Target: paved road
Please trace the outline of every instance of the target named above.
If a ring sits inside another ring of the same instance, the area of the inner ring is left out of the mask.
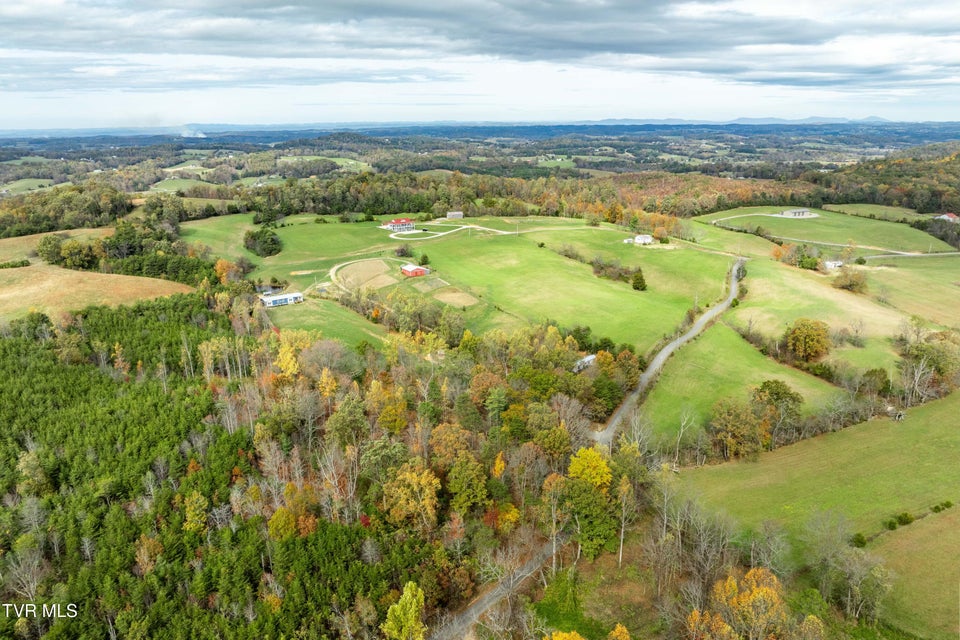
[[[687,332],[670,342],[654,357],[640,377],[638,385],[630,394],[608,420],[604,431],[594,432],[593,436],[595,441],[609,447],[619,426],[634,408],[639,398],[656,377],[669,357],[680,347],[691,340],[704,330],[708,324],[725,311],[736,297],[739,289],[739,283],[736,276],[740,268],[745,262],[745,258],[739,258],[731,270],[730,277],[730,290],[725,300],[712,308],[698,318]]]
[[[869,261],[874,260],[888,258],[926,258],[933,257],[956,256],[960,256],[960,252],[941,252],[937,253],[904,254],[899,253],[893,254],[885,254],[868,256],[864,256],[865,260]]]
[[[430,634],[429,640],[461,640],[467,636],[469,631],[484,613],[501,600],[511,594],[530,576],[546,563],[552,555],[552,544],[548,541],[536,554],[521,567],[501,580],[494,588],[478,597],[465,609],[452,618],[440,629]]]

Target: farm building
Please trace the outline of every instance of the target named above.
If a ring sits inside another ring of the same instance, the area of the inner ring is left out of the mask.
[[[637,235],[634,239],[634,244],[644,245],[648,245],[653,244],[654,240],[653,236],[648,234]]]
[[[411,277],[415,277],[428,275],[430,273],[430,269],[426,267],[412,264],[413,263],[407,263],[401,267],[401,272],[404,276]]]
[[[810,210],[805,208],[799,209],[792,209],[784,211],[780,214],[784,216],[795,217],[804,217],[810,215]]]
[[[287,293],[275,294],[272,295],[266,294],[258,296],[264,306],[269,308],[304,302],[303,301],[303,295],[299,292],[291,292]]]
[[[394,232],[411,231],[415,231],[415,222],[409,218],[397,218],[399,219],[394,219],[382,226],[384,226]]]
[[[941,220],[950,221],[948,222],[956,223],[960,222],[960,218],[957,214],[951,213],[945,213],[936,217],[933,219]]]
[[[843,261],[824,261],[824,268],[827,270],[832,270],[837,269],[843,266]]]
[[[465,214],[461,211],[449,211],[446,215],[446,219],[463,219]]]

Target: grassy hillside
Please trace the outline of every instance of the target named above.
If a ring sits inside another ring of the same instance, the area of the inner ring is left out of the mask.
[[[815,244],[820,243],[840,245],[837,250],[850,243],[861,247],[892,251],[919,252],[941,252],[954,250],[949,245],[917,229],[893,222],[853,216],[819,209],[810,210],[819,215],[811,218],[793,218],[771,215],[783,211],[786,207],[768,207],[747,207],[720,212],[697,218],[702,221],[715,222],[728,226],[752,230],[761,225],[770,235]]]
[[[866,345],[862,348],[847,347],[835,351],[831,357],[846,361],[857,368],[873,368],[880,367],[892,370],[898,357],[893,348],[892,339],[909,316],[879,302],[869,295],[860,295],[832,287],[832,277],[767,260],[755,260],[748,263],[745,283],[749,291],[740,305],[728,315],[737,326],[746,327],[752,323],[753,328],[772,338],[781,336],[787,327],[799,318],[811,318],[824,321],[835,331],[861,323]]]
[[[960,325],[960,255],[951,256],[914,258],[886,258],[869,262],[866,271],[871,294],[878,297],[909,315],[917,315],[940,324],[956,327]]]
[[[898,570],[898,585],[887,618],[893,623],[915,631],[920,637],[946,637],[941,631],[953,628],[958,618],[956,585],[957,507],[923,519],[891,533],[881,523],[892,515],[906,511],[918,515],[946,499],[960,504],[960,435],[955,418],[960,410],[960,392],[909,411],[904,422],[898,423],[884,417],[761,455],[759,462],[738,462],[682,471],[679,481],[684,490],[732,516],[745,527],[755,527],[765,520],[779,520],[796,539],[811,515],[820,511],[835,511],[849,518],[855,530],[876,538],[868,547],[884,556]],[[932,583],[913,591],[912,587],[930,579]]]
[[[338,339],[352,346],[364,341],[379,347],[387,332],[379,325],[371,323],[361,316],[341,306],[333,301],[307,297],[303,303],[269,310],[268,314],[272,322],[281,329],[292,328],[318,330],[324,338]]]
[[[655,433],[666,438],[675,438],[683,415],[687,413],[693,418],[698,429],[707,422],[712,406],[719,400],[727,398],[746,400],[751,389],[770,379],[781,380],[804,397],[806,411],[818,410],[841,391],[820,379],[783,365],[761,354],[732,329],[723,324],[716,324],[669,360],[643,405],[643,413],[652,423]],[[685,437],[691,439],[695,437],[696,429],[691,429]]]
[[[33,309],[54,317],[59,312],[83,309],[87,306],[101,304],[114,305],[190,291],[190,287],[179,283],[150,278],[69,270],[44,264],[34,264],[28,267],[0,270],[0,320],[8,320],[25,315]]]

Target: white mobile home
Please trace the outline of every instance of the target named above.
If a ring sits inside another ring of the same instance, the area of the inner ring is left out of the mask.
[[[260,295],[259,297],[264,306],[268,308],[288,305],[303,302],[303,295],[299,292],[288,292],[290,293],[285,293],[270,295]]]

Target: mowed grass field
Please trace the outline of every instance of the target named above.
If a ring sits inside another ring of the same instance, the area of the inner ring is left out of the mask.
[[[63,183],[54,183],[54,181],[49,179],[32,179],[28,178],[14,181],[3,184],[0,184],[0,191],[6,191],[13,195],[21,194],[53,187]]]
[[[835,288],[831,285],[833,277],[779,263],[770,259],[747,262],[747,276],[744,282],[748,292],[738,307],[727,314],[737,326],[746,327],[752,322],[754,328],[769,337],[780,337],[791,323],[800,318],[810,318],[825,321],[834,331],[849,327],[858,321],[862,323],[866,346],[862,348],[845,347],[834,351],[832,357],[847,361],[859,368],[892,368],[897,358],[891,339],[898,334],[903,323],[909,319],[909,315],[889,306],[881,304],[870,294],[862,295]]]
[[[934,640],[954,640],[960,636],[960,564],[957,560],[956,550],[960,549],[960,507],[954,507],[938,514],[934,514],[882,536],[873,547],[874,551],[884,557],[887,565],[897,576],[891,593],[885,605],[886,616],[907,632]],[[954,553],[946,558],[942,551],[953,549]]]
[[[913,258],[885,258],[869,261],[865,270],[871,295],[884,299],[891,305],[910,315],[916,315],[948,327],[960,327],[960,255],[949,256]]]
[[[695,292],[721,291],[729,264],[727,257],[687,250],[649,254],[651,258],[641,258],[649,289],[644,292],[634,291],[629,284],[595,277],[590,266],[561,256],[548,248],[537,246],[536,234],[469,236],[459,233],[421,243],[417,248],[428,253],[438,276],[475,297],[493,310],[484,317],[474,318],[476,330],[511,324],[511,318],[529,322],[553,320],[563,326],[588,325],[596,335],[635,345],[643,353],[666,335],[672,334],[694,302]],[[622,242],[615,234],[610,234],[614,243]]]
[[[915,210],[907,208],[873,204],[837,204],[839,205],[828,204],[823,207],[825,210],[866,217],[874,216],[876,219],[885,220],[898,221],[904,219],[910,220],[929,219],[931,215],[921,214],[917,213]]]
[[[596,335],[609,337],[616,342],[633,344],[645,352],[665,335],[672,334],[696,299],[704,306],[722,297],[731,257],[679,247],[671,250],[639,248],[621,243],[628,234],[605,227],[588,227],[581,221],[550,218],[470,218],[465,223],[517,233],[504,235],[482,229],[461,230],[442,236],[389,238],[389,232],[376,227],[382,222],[314,224],[314,217],[296,216],[287,219],[287,226],[276,229],[284,248],[278,255],[260,259],[242,248],[243,233],[253,227],[251,214],[188,222],[182,225],[184,240],[211,245],[215,254],[234,259],[244,255],[258,266],[251,277],[267,280],[272,276],[290,281],[292,286],[302,290],[317,282],[325,282],[332,266],[353,260],[394,257],[394,250],[404,243],[410,244],[416,256],[426,252],[435,275],[445,283],[423,293],[465,308],[468,326],[475,331],[553,320],[564,326],[589,325]],[[558,255],[553,249],[566,242],[578,244],[586,252],[599,252],[623,259],[624,264],[642,264],[649,288],[646,292],[633,291],[629,284],[595,277],[590,266]],[[457,222],[426,225],[435,232],[451,231],[461,225]],[[404,280],[395,285],[415,291],[423,281]],[[476,304],[459,304],[465,299],[477,299]]]
[[[891,623],[915,629],[921,637],[947,637],[935,631],[955,628],[958,618],[957,580],[953,577],[958,570],[956,513],[960,505],[892,532],[885,531],[881,523],[895,513],[922,514],[945,499],[960,504],[960,436],[956,416],[960,413],[960,393],[909,410],[903,423],[881,418],[760,455],[760,462],[739,462],[683,470],[678,481],[682,489],[711,507],[730,515],[744,527],[755,528],[767,519],[781,522],[796,542],[813,513],[832,510],[848,518],[855,532],[879,536],[867,546],[898,568],[897,589],[892,602],[897,603],[886,615]],[[910,609],[910,603],[922,603],[929,615]],[[912,592],[910,587],[932,579],[933,583]],[[916,565],[909,562],[910,556],[924,559]],[[901,620],[902,611],[914,612]]]
[[[277,162],[298,162],[320,160],[328,160],[334,162],[342,169],[359,173],[373,170],[371,165],[363,161],[344,157],[316,155],[305,155],[301,156],[280,156]]]
[[[34,264],[28,267],[0,270],[0,320],[9,320],[24,316],[31,311],[40,311],[52,317],[61,312],[81,309],[90,305],[104,305],[127,304],[138,299],[149,299],[178,293],[192,291],[190,287],[179,283],[150,278],[69,270],[44,264]]]
[[[860,247],[885,250],[923,253],[953,251],[950,245],[912,227],[883,220],[876,220],[817,209],[810,209],[819,217],[794,219],[769,215],[783,211],[787,207],[745,207],[702,216],[697,219],[706,222],[719,221],[728,226],[752,230],[760,225],[770,234],[778,237],[791,238],[813,244],[821,243],[841,245],[853,244]]]
[[[319,331],[324,338],[341,340],[349,345],[354,346],[363,341],[379,347],[387,333],[380,325],[369,322],[361,316],[341,306],[334,301],[308,297],[302,303],[269,310],[268,314],[272,322],[281,329],[293,328]]]
[[[776,244],[754,235],[735,232],[715,227],[707,222],[697,218],[690,223],[690,232],[695,241],[696,246],[711,250],[724,252],[740,256],[745,256],[753,258],[769,258]]]
[[[150,191],[169,192],[173,192],[185,190],[195,186],[210,187],[214,187],[217,185],[199,180],[174,178],[168,178],[151,185]]]
[[[695,422],[684,437],[692,441],[707,422],[714,404],[721,399],[747,400],[752,389],[767,380],[776,379],[784,382],[804,397],[804,412],[812,412],[824,406],[832,399],[840,395],[841,391],[823,380],[783,365],[763,355],[726,324],[718,323],[710,327],[693,342],[685,346],[667,362],[658,379],[642,406],[643,414],[650,422],[656,435],[667,441],[675,440],[681,421],[685,414]]]

